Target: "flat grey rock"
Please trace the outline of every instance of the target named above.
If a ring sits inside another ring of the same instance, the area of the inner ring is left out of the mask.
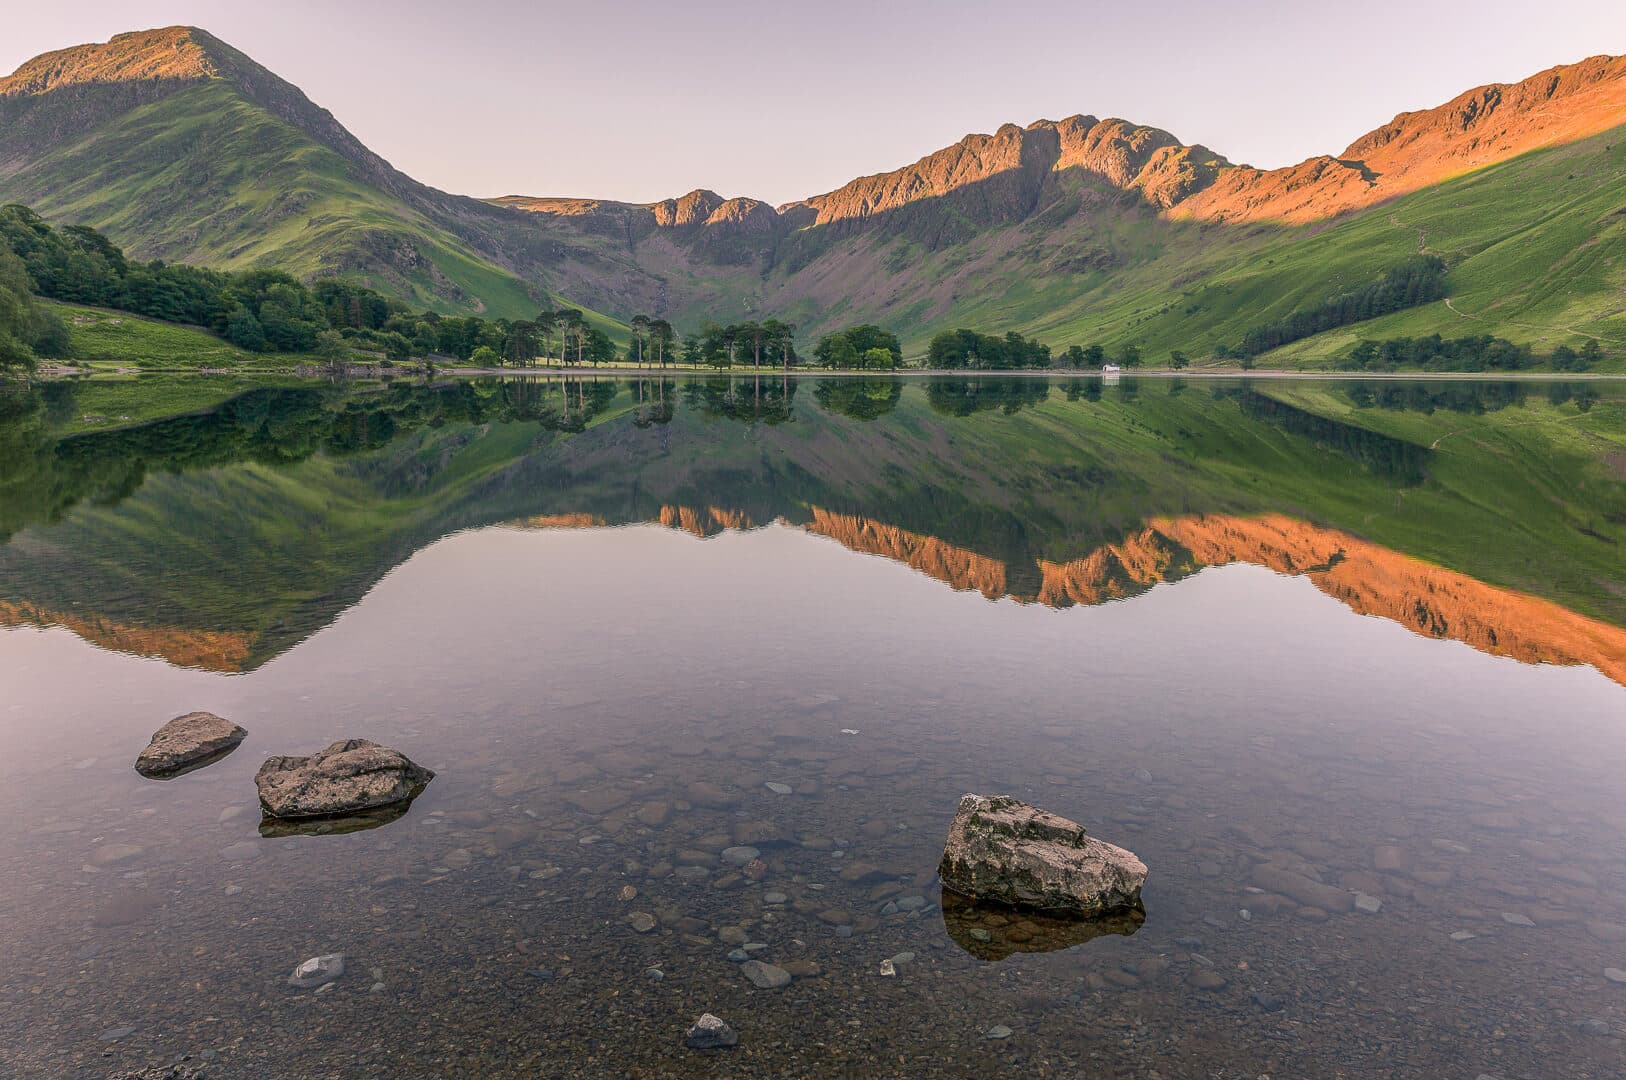
[[[248,735],[244,728],[213,714],[199,711],[178,716],[165,724],[153,734],[147,747],[142,750],[135,763],[135,768],[141,775],[156,779],[168,779],[217,761],[236,748]]]
[[[334,743],[319,753],[308,757],[279,756],[268,758],[255,776],[261,804],[267,814],[279,820],[337,816],[394,805],[412,800],[435,775],[432,770],[421,767],[397,751],[366,740],[354,739]]]

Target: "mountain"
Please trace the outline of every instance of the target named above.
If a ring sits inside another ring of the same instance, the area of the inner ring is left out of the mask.
[[[1435,109],[1400,114],[1388,124],[1357,139],[1339,157],[1316,157],[1294,167],[1263,172],[1245,167],[1226,171],[1177,209],[1174,216],[1203,220],[1312,222],[1376,204],[1537,149],[1573,141],[1626,124],[1626,57],[1596,57],[1577,64],[1555,67],[1520,82],[1481,86]]]
[[[431,189],[394,169],[293,86],[203,30],[177,27],[117,36],[106,44],[81,46],[37,57],[0,82],[0,197],[30,204],[53,220],[96,225],[138,257],[205,263],[224,268],[272,266],[307,276],[345,274],[424,306],[450,312],[528,315],[547,299],[546,257],[533,230],[514,229],[511,215],[485,203]]]
[[[780,206],[703,189],[649,204],[523,195],[482,201],[437,191],[398,172],[294,87],[204,31],[177,26],[43,55],[0,82],[0,199],[28,202],[53,221],[95,224],[137,255],[232,266],[273,265],[304,275],[345,274],[440,311],[524,315],[557,297],[621,319],[645,311],[687,327],[772,314],[800,324],[804,337],[843,323],[874,320],[894,327],[914,349],[948,325],[1035,333],[1058,346],[1085,341],[1202,354],[1259,326],[1368,284],[1410,254],[1438,254],[1451,266],[1452,298],[1360,326],[1363,336],[1493,333],[1544,346],[1593,337],[1626,349],[1626,220],[1615,212],[1626,206],[1626,57],[1597,57],[1512,84],[1482,86],[1432,110],[1404,113],[1333,155],[1277,170],[1256,170],[1152,126],[1079,114],[970,136],[905,166]],[[1336,330],[1285,350],[1284,361],[1346,347],[1357,332]]]

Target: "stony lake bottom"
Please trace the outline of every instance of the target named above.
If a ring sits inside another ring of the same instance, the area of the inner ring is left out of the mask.
[[[1619,798],[1626,755],[1623,504],[1626,395],[1484,388],[1394,396],[1362,386],[1232,387],[881,384],[769,389],[737,384],[230,388],[186,420],[101,431],[94,387],[47,391],[0,490],[0,731],[0,1074],[97,1078],[183,1059],[211,1077],[501,1076],[1620,1077],[1626,1068],[1626,813]],[[1069,946],[1020,913],[977,912],[971,943],[935,881],[945,831],[963,792],[1008,793],[1072,818],[1146,861],[1145,925]],[[308,752],[350,735],[394,745],[439,774],[402,817],[362,831],[263,836],[252,776],[265,755]],[[142,779],[130,764],[160,723],[201,708],[246,726],[248,742],[217,764],[163,783]],[[314,992],[286,985],[295,964],[322,953],[345,953],[346,975]],[[741,1036],[730,1050],[688,1050],[683,1032],[704,1011],[724,1017]],[[756,988],[735,961],[741,948],[794,974],[781,989]],[[1335,911],[1293,881],[1363,898]],[[744,846],[764,864],[747,874],[722,852]]]

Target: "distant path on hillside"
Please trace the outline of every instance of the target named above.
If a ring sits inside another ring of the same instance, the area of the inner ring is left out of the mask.
[[[1527,323],[1509,320],[1508,325],[1548,333],[1558,333],[1595,338],[1615,344],[1624,344],[1620,339],[1606,337],[1600,334],[1579,330],[1572,326],[1558,326]],[[1444,305],[1460,318],[1482,322],[1484,317],[1463,311],[1455,306],[1453,298],[1445,298]]]

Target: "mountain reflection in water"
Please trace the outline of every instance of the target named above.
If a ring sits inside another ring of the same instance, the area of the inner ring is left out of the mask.
[[[650,522],[701,537],[781,522],[911,567],[954,588],[1056,608],[1125,599],[1209,567],[1243,561],[1307,579],[1354,610],[1525,663],[1589,664],[1626,683],[1626,597],[1614,562],[1626,533],[1626,498],[1609,462],[1626,423],[1619,397],[1506,384],[1269,386],[1128,380],[1114,388],[1093,380],[827,380],[800,400],[783,380],[739,377],[686,380],[515,380],[437,385],[248,387],[205,411],[116,431],[64,431],[62,418],[96,413],[97,384],[54,384],[6,407],[14,422],[0,490],[0,626],[61,626],[98,646],[218,673],[252,670],[330,622],[390,570],[432,540],[466,527],[591,528]],[[1595,453],[1575,455],[1577,435],[1595,441]],[[1530,467],[1559,455],[1569,471]]]

